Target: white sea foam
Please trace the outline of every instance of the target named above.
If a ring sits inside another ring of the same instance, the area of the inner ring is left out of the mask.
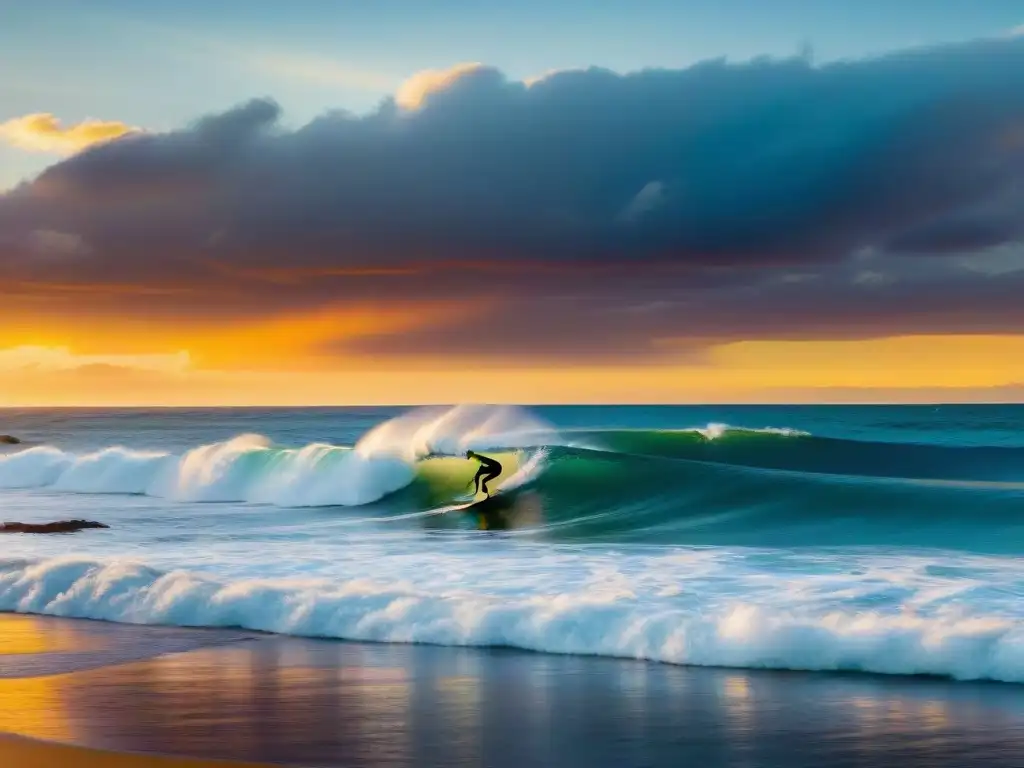
[[[809,436],[810,433],[790,428],[778,428],[774,427],[752,428],[736,427],[728,424],[712,422],[703,427],[696,427],[683,430],[698,433],[709,440],[719,439],[729,434],[753,433],[758,434],[770,434],[790,437],[801,436]]]
[[[0,563],[0,609],[124,622],[244,628],[306,636],[451,645],[496,645],[551,652],[640,658],[679,664],[811,670],[861,670],[879,673],[948,675],[957,678],[1024,682],[1024,621],[1012,602],[965,600],[973,581],[926,578],[926,567],[888,572],[880,566],[859,577],[794,572],[792,562],[781,573],[754,572],[743,555],[711,555],[699,552],[611,560],[593,555],[571,558],[504,550],[489,558],[487,575],[453,581],[452,575],[480,566],[477,556],[433,554],[433,569],[402,558],[361,575],[327,579],[234,579],[179,570],[161,571],[137,563],[64,558]],[[858,600],[874,601],[895,589],[904,590],[898,601],[875,608],[858,607]],[[511,586],[506,580],[518,571],[521,581]],[[521,570],[529,562],[537,571]],[[1003,576],[1019,580],[1017,571]]]
[[[541,448],[532,452],[520,466],[517,471],[499,484],[496,488],[506,492],[526,485],[536,479],[543,471],[549,453],[547,448]]]

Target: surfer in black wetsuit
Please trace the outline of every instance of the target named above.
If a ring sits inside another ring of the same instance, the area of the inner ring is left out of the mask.
[[[469,449],[466,454],[466,459],[475,459],[481,463],[481,466],[473,480],[475,491],[476,494],[482,489],[488,498],[490,495],[487,485],[488,481],[498,477],[502,471],[502,465],[496,460],[476,453]]]

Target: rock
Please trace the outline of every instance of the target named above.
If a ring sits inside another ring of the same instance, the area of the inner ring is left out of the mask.
[[[49,523],[38,524],[15,522],[7,522],[0,525],[0,533],[38,533],[42,534],[57,533],[69,533],[87,529],[106,529],[110,526],[94,521],[80,520],[69,520]]]
[[[0,434],[0,444],[14,445],[21,444],[22,440],[12,435],[4,434]]]

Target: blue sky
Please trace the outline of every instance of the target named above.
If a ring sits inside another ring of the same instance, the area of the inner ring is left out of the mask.
[[[0,0],[0,122],[28,113],[47,112],[71,123],[88,117],[121,121],[155,130],[180,126],[202,115],[256,96],[271,96],[284,106],[286,123],[301,123],[330,108],[366,112],[414,72],[474,60],[495,66],[513,77],[527,77],[553,69],[597,65],[624,72],[650,66],[676,68],[715,56],[743,60],[762,55],[787,56],[809,45],[819,61],[869,56],[895,49],[997,35],[1024,23],[1022,0],[858,0],[611,0],[603,2],[565,2],[469,0],[378,0],[374,2],[235,0],[213,3],[196,0],[35,0],[31,3]],[[0,147],[0,188],[44,167],[55,158]]]

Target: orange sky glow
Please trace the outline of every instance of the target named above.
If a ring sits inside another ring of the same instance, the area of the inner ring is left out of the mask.
[[[89,326],[61,335],[54,329],[20,338],[6,332],[0,350],[0,406],[150,406],[410,404],[467,401],[528,403],[789,402],[939,402],[1019,400],[1024,388],[1024,336],[917,336],[858,341],[749,341],[714,345],[700,362],[644,364],[506,364],[463,357],[379,361],[368,355],[323,359],[315,350],[325,328],[357,335],[371,323],[381,323],[399,333],[414,317],[402,311],[383,312],[343,310],[210,331],[184,328],[148,335],[125,322],[125,333],[100,332]]]

